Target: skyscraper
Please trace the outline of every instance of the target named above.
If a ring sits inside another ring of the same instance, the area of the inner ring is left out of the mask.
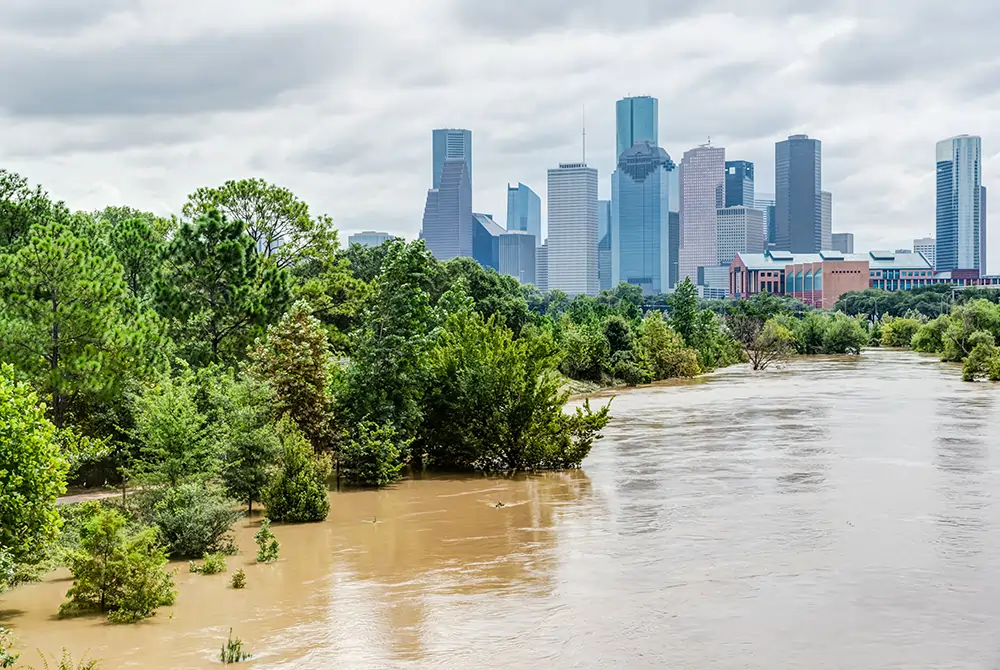
[[[755,208],[764,212],[765,230],[765,239],[766,243],[772,243],[775,238],[775,230],[774,230],[776,214],[775,213],[775,194],[771,193],[762,193],[755,196]]]
[[[423,220],[421,238],[425,240],[428,249],[440,262],[461,256],[471,257],[473,253],[473,230],[471,185],[466,168],[466,161],[455,158],[445,160],[442,170],[439,187],[428,191]]]
[[[718,222],[716,266],[730,266],[737,253],[762,253],[764,249],[764,216],[761,210],[739,206],[717,209]]]
[[[439,188],[445,161],[449,159],[461,159],[465,161],[470,185],[472,178],[472,136],[470,130],[462,129],[434,129],[432,133],[433,148],[432,171],[432,188]]]
[[[854,237],[853,233],[832,233],[831,238],[831,249],[846,254],[854,254]]]
[[[913,244],[913,251],[916,253],[921,253],[933,268],[936,270],[937,248],[935,238],[929,237],[914,239]]]
[[[535,286],[541,291],[549,291],[549,285],[548,244],[547,241],[540,246],[536,247],[536,277]]]
[[[635,143],[645,141],[654,145],[658,145],[658,99],[648,96],[638,96],[636,97],[627,97],[618,101],[616,105],[616,160],[625,151],[632,147]]]
[[[499,273],[516,277],[521,284],[536,284],[536,245],[532,234],[522,230],[509,230],[499,235]]]
[[[832,249],[832,193],[828,191],[821,191],[821,250],[828,250]]]
[[[364,231],[359,233],[353,234],[348,237],[348,244],[358,244],[367,247],[376,247],[390,240],[395,239],[395,237],[387,232],[371,231]]]
[[[776,203],[775,244],[778,249],[794,253],[819,253],[823,242],[821,182],[821,142],[801,134],[789,136],[787,140],[776,143],[775,164]]]
[[[982,276],[988,274],[987,259],[987,188],[982,185],[981,190],[980,215],[980,272]]]
[[[680,213],[679,215],[681,197],[680,190],[680,172],[679,168],[668,173],[669,190],[670,194],[668,206],[669,212],[669,261],[668,288],[674,288],[678,281],[678,268],[680,241]]]
[[[725,205],[725,152],[724,148],[702,145],[684,153],[680,169],[680,240],[678,280],[682,281],[686,277],[696,280],[698,266],[715,266],[717,262],[717,211]]]
[[[472,213],[472,232],[473,248],[472,257],[485,268],[491,268],[499,271],[499,238],[506,231],[494,221],[490,215],[479,213]]]
[[[611,261],[611,286],[624,282],[642,287],[644,294],[657,294],[666,291],[669,286],[670,269],[669,218],[670,172],[676,169],[676,165],[662,148],[645,141],[638,142],[620,155],[617,169],[612,176]]]
[[[516,187],[508,185],[507,214],[507,231],[525,231],[534,236],[536,245],[540,247],[542,240],[541,202],[539,196],[527,186],[519,182]]]
[[[598,273],[600,290],[608,290],[612,288],[612,271],[611,252],[612,248],[611,233],[612,204],[610,200],[598,200]]]
[[[960,269],[980,269],[982,259],[980,253],[982,219],[981,206],[982,191],[981,184],[981,140],[979,136],[961,135],[938,142],[936,146],[936,185],[937,189],[936,224],[936,271],[944,272]]]
[[[754,163],[747,161],[725,161],[725,207],[732,207],[741,206],[751,208],[756,207],[754,189]]]
[[[548,170],[548,237],[547,241],[548,289],[559,289],[572,296],[580,294],[596,295],[598,291],[598,256],[597,252],[598,220],[598,172],[584,163],[561,163],[558,168]]]

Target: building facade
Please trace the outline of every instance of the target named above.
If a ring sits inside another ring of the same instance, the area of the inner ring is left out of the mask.
[[[507,212],[507,231],[524,231],[529,233],[534,237],[537,246],[542,243],[543,236],[541,212],[541,198],[531,189],[522,183],[518,183],[517,187],[508,185]]]
[[[440,187],[428,191],[422,225],[421,236],[430,252],[440,261],[446,261],[459,256],[473,256],[471,186],[466,168],[466,162],[462,159],[447,159],[443,166],[440,181]]]
[[[432,161],[432,188],[440,188],[445,161],[451,159],[459,159],[465,161],[470,185],[472,178],[472,135],[470,130],[464,129],[434,129],[432,133],[433,152]]]
[[[773,241],[777,248],[786,249],[793,253],[818,253],[822,246],[821,142],[801,134],[789,136],[787,140],[776,143],[775,158],[775,236]]]
[[[522,284],[536,284],[536,247],[534,236],[529,232],[517,230],[503,232],[499,236],[499,264],[498,271],[502,274],[513,276]]]
[[[742,253],[763,253],[764,249],[763,235],[764,217],[762,210],[740,206],[735,206],[717,210],[717,265],[728,268],[737,254]]]
[[[936,146],[936,267],[938,271],[947,272],[954,270],[980,270],[981,218],[981,138],[977,136],[962,135],[938,142]]]
[[[723,148],[704,145],[685,152],[680,167],[680,238],[678,280],[682,281],[686,277],[696,280],[698,266],[715,266],[717,259],[717,211],[725,204],[725,152]]]
[[[749,161],[725,161],[725,207],[743,207],[752,208],[756,207],[754,185],[754,164]]]
[[[765,229],[765,245],[773,242],[775,238],[775,233],[774,229],[775,221],[775,195],[771,193],[756,194],[755,201],[755,208],[760,210],[764,213]]]
[[[616,105],[616,160],[637,142],[648,142],[654,145],[658,145],[658,99],[648,96],[627,97],[618,101]]]
[[[931,237],[914,239],[913,244],[913,252],[922,254],[929,263],[933,269],[937,270],[936,260],[937,258],[936,239]]]
[[[353,234],[348,237],[348,244],[358,244],[367,247],[376,247],[388,241],[396,238],[389,233],[376,231],[364,231],[359,233]]]
[[[611,259],[611,286],[624,282],[642,287],[644,294],[650,295],[666,292],[669,286],[670,264],[669,218],[670,174],[677,166],[663,149],[648,142],[638,142],[619,156],[618,167],[612,176]]]
[[[499,246],[500,236],[506,231],[494,221],[489,214],[473,213],[472,218],[473,250],[472,257],[485,268],[490,268],[499,271]]]
[[[612,268],[611,255],[612,251],[611,230],[612,204],[610,200],[598,200],[598,267],[599,289],[603,291],[612,289]]]
[[[536,278],[535,287],[542,291],[548,291],[549,287],[548,278],[549,274],[548,265],[548,245],[547,242],[536,248]]]
[[[854,237],[853,233],[832,233],[831,238],[831,249],[844,254],[854,254]]]
[[[987,262],[987,187],[981,186],[980,211],[980,240],[979,244],[980,250],[980,273],[984,275],[988,273]]]
[[[827,250],[833,249],[832,242],[832,193],[828,191],[821,191],[821,249]]]
[[[559,167],[548,171],[548,285],[550,290],[559,289],[572,296],[581,294],[594,296],[599,292],[598,271],[598,172],[584,163],[561,163]]]

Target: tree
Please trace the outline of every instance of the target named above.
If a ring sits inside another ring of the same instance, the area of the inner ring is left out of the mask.
[[[136,469],[148,482],[176,487],[188,478],[209,479],[215,471],[217,454],[212,433],[206,417],[199,409],[195,397],[198,391],[192,371],[182,367],[176,376],[163,375],[160,379],[144,388],[142,393],[132,397],[135,428],[133,434],[140,447],[140,458]]]
[[[339,458],[340,462],[339,472],[347,482],[358,485],[380,487],[399,480],[404,465],[401,459],[403,452],[408,445],[401,446],[398,442],[393,426],[381,426],[368,422],[363,422],[357,426],[353,435],[342,445]]]
[[[281,443],[277,470],[263,495],[268,517],[273,520],[296,523],[317,522],[325,519],[330,508],[325,483],[331,472],[329,455],[315,455],[311,446],[290,420],[286,419],[278,425],[278,436]]]
[[[758,319],[746,314],[738,314],[730,317],[728,324],[729,328],[737,342],[742,346],[754,370],[763,370],[773,363],[785,358],[792,349],[796,338],[790,330],[773,319],[762,322]]]
[[[919,330],[922,324],[918,319],[912,318],[888,317],[883,320],[882,327],[882,346],[887,347],[910,347],[913,338]]]
[[[653,380],[660,380],[678,377],[694,377],[700,372],[697,355],[694,351],[684,346],[684,341],[663,319],[659,312],[655,312],[645,318],[640,327],[639,346],[641,363]]]
[[[30,230],[35,224],[47,224],[51,222],[64,220],[68,213],[63,203],[53,203],[41,186],[30,187],[27,179],[15,173],[0,168],[0,251],[14,252],[26,241]]]
[[[381,274],[383,263],[390,248],[389,242],[374,247],[370,247],[358,244],[350,244],[348,248],[341,253],[341,257],[347,262],[349,270],[356,279],[366,283],[371,283]]]
[[[163,268],[154,288],[155,302],[161,314],[174,320],[175,326],[188,345],[187,359],[216,361],[242,355],[257,328],[278,318],[289,299],[287,273],[261,262],[255,251],[252,240],[244,234],[242,224],[237,220],[228,221],[213,209],[193,222],[182,225],[167,247]]]
[[[825,330],[822,347],[824,354],[860,354],[863,347],[867,344],[869,336],[863,325],[856,318],[852,318],[840,313],[835,313],[830,317]]]
[[[88,241],[78,237],[62,224],[50,224],[33,228],[26,244],[13,254],[0,258],[0,356],[13,363],[48,399],[50,415],[57,427],[63,427],[70,412],[89,402],[120,396],[127,377],[142,377],[162,361],[160,325],[154,316],[141,311],[129,300],[119,265],[112,259],[92,253]]]
[[[135,217],[115,221],[111,226],[109,236],[110,245],[115,257],[122,267],[125,281],[131,296],[137,300],[146,298],[151,292],[154,277],[160,262],[164,239],[154,228],[152,223],[146,218]]]
[[[332,440],[330,378],[334,364],[326,335],[319,321],[312,316],[308,303],[300,301],[295,303],[276,325],[270,326],[265,339],[258,339],[250,355],[252,364],[251,372],[258,380],[268,383],[274,390],[275,408],[278,414],[288,414],[317,451],[329,448]]]
[[[666,300],[670,309],[670,323],[674,330],[681,335],[686,345],[693,347],[696,328],[697,327],[698,303],[697,289],[689,277],[684,278]]]
[[[87,523],[81,535],[80,549],[70,555],[70,568],[74,581],[60,610],[60,615],[73,615],[90,611],[108,612],[110,620],[117,623],[133,622],[152,616],[158,607],[172,604],[176,595],[171,575],[163,570],[168,560],[166,553],[158,544],[155,530],[150,527],[141,528],[133,533],[127,531],[125,517],[117,510],[105,509]]]
[[[233,501],[225,497],[217,487],[197,482],[188,482],[173,488],[160,487],[143,489],[133,496],[131,500],[139,518],[157,528],[169,555],[178,558],[199,558],[208,553],[235,553],[231,532],[232,525],[241,517],[241,512],[233,508]]]
[[[466,292],[474,301],[475,309],[487,319],[495,314],[499,315],[507,326],[517,335],[530,319],[530,312],[519,283],[514,277],[500,274],[491,268],[487,269],[471,258],[460,257],[444,263],[444,272],[448,287],[461,284]]]
[[[332,349],[346,351],[349,347],[348,334],[356,327],[358,318],[370,290],[369,285],[351,275],[350,264],[341,256],[331,253],[296,264],[291,270],[293,285],[293,294],[297,300],[303,300],[310,305],[312,315],[324,325]]]
[[[0,571],[0,590],[3,584],[11,582],[15,563],[36,563],[41,557],[44,549],[58,534],[60,518],[56,508],[56,500],[65,490],[68,464],[59,452],[55,439],[55,427],[47,420],[34,392],[26,384],[15,382],[13,366],[0,364],[0,562],[9,564]]]
[[[277,457],[279,443],[270,420],[272,415],[273,392],[270,387],[249,381],[232,381],[224,400],[225,421],[222,437],[222,481],[228,495],[235,499],[246,503],[248,514],[252,513],[253,502],[262,500],[264,490],[269,480],[270,470]]]
[[[253,178],[236,181],[228,181],[218,188],[200,188],[190,195],[183,209],[183,216],[194,219],[218,210],[229,220],[238,223],[252,242],[251,251],[271,261],[276,268],[289,268],[302,261],[336,253],[336,232],[329,217],[312,217],[307,204],[297,198],[290,190]]]

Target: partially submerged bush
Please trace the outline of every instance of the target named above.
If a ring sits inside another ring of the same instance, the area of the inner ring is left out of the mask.
[[[246,585],[246,575],[245,571],[241,568],[234,573],[231,579],[231,585],[233,589],[243,589]]]
[[[199,565],[194,561],[189,562],[189,568],[190,572],[206,575],[211,575],[226,572],[228,568],[225,556],[222,552],[204,554],[203,563]]]
[[[356,428],[354,436],[342,446],[340,454],[340,472],[346,482],[359,485],[381,487],[398,480],[403,466],[401,455],[402,450],[395,431],[391,425],[380,425],[369,422],[362,422]]]
[[[254,537],[255,542],[258,546],[258,550],[256,558],[258,562],[265,563],[275,562],[278,558],[280,545],[270,529],[270,519],[264,519],[259,530],[257,532]]]
[[[190,558],[200,557],[208,553],[235,553],[231,530],[234,523],[242,514],[219,490],[199,484],[189,483],[173,488],[161,488],[139,492],[133,496],[138,515],[145,522],[157,526],[171,557]]]
[[[263,495],[268,517],[273,520],[297,523],[323,521],[329,512],[326,482],[332,471],[329,455],[315,455],[312,447],[290,420],[286,419],[279,424],[279,437],[281,444],[279,467]]]

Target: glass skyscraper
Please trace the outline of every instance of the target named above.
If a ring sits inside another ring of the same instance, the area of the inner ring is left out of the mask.
[[[982,224],[981,203],[982,196],[981,179],[981,140],[979,136],[961,135],[938,142],[936,146],[936,183],[937,195],[936,218],[936,271],[943,272],[961,269],[981,269],[980,245]]]
[[[775,184],[776,188],[775,235],[774,243],[779,250],[794,253],[820,253],[823,242],[821,176],[821,142],[802,134],[789,136],[787,140],[776,143],[775,158]]]
[[[434,129],[433,134],[433,171],[432,188],[439,188],[445,161],[449,159],[461,159],[465,161],[470,185],[472,178],[472,135],[470,130],[462,129]]]
[[[754,177],[754,164],[749,161],[726,161],[725,166],[726,175],[725,180],[725,207],[740,207],[755,208]]]
[[[531,189],[522,183],[518,183],[517,187],[508,185],[507,212],[507,231],[525,231],[534,236],[536,246],[540,246],[543,241],[542,235],[541,204],[540,197]]]
[[[628,97],[618,101],[616,105],[616,159],[638,142],[648,142],[653,145],[658,145],[658,99],[648,96]]]
[[[464,159],[446,159],[442,169],[439,188],[433,188],[428,191],[420,237],[425,241],[428,250],[440,261],[446,261],[460,256],[473,257],[473,227],[471,186]]]
[[[499,237],[506,231],[487,214],[472,213],[472,242],[473,248],[472,257],[485,268],[491,268],[499,271]]]
[[[600,290],[608,290],[612,288],[611,235],[612,202],[608,200],[598,200],[598,266],[599,286]]]
[[[624,282],[642,287],[644,294],[658,294],[666,291],[670,282],[670,206],[670,174],[677,166],[662,148],[646,141],[638,142],[620,155],[617,169],[612,177],[611,258],[611,286]]]

